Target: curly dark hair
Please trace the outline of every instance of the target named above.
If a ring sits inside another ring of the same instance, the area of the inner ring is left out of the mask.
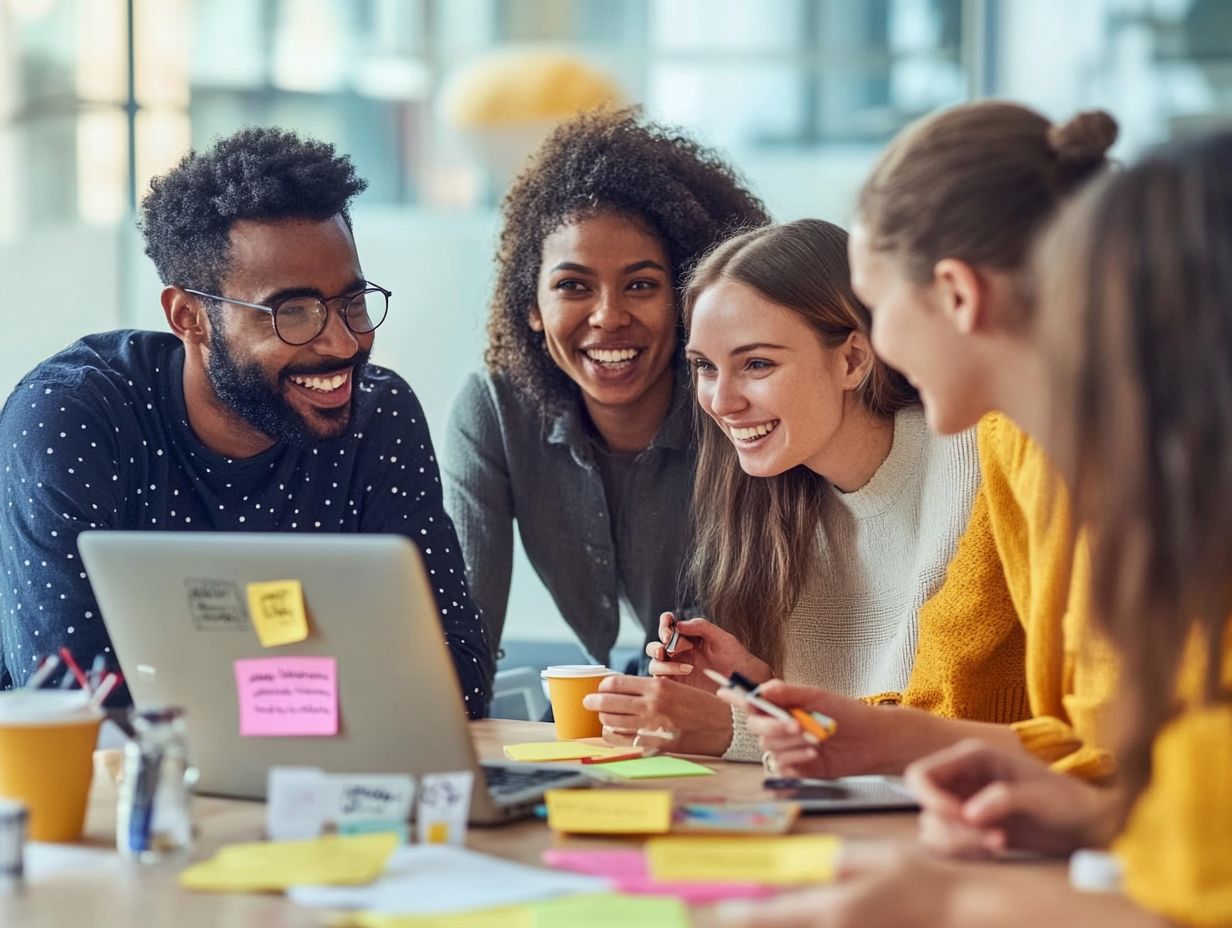
[[[217,140],[210,149],[200,154],[191,150],[172,171],[151,181],[151,189],[142,202],[139,226],[146,243],[145,253],[152,259],[163,283],[217,293],[229,267],[229,230],[236,220],[273,221],[287,219],[325,220],[340,214],[350,226],[349,204],[368,184],[357,176],[349,156],[336,154],[335,146],[274,127],[249,127]]]
[[[485,361],[490,371],[504,373],[547,407],[555,408],[576,400],[578,388],[557,366],[547,351],[544,334],[529,328],[529,312],[535,303],[544,240],[556,229],[579,216],[609,211],[627,215],[647,225],[660,239],[669,259],[672,284],[679,298],[689,269],[713,246],[738,230],[766,224],[770,219],[761,201],[745,189],[737,173],[714,153],[671,128],[643,122],[638,109],[590,113],[560,124],[539,150],[530,165],[519,175],[503,201],[495,290],[490,309]]]

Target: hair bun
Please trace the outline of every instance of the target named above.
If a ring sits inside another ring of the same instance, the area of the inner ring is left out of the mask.
[[[1102,110],[1091,110],[1078,113],[1063,124],[1051,126],[1048,132],[1048,143],[1059,161],[1078,167],[1096,164],[1101,161],[1118,136],[1118,125],[1110,114]]]

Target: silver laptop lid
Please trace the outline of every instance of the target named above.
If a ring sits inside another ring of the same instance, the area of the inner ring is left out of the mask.
[[[334,772],[413,773],[471,770],[477,774],[471,816],[478,821],[495,818],[471,742],[462,697],[419,552],[406,538],[394,535],[86,531],[79,538],[80,553],[136,707],[178,704],[186,709],[189,738],[203,793],[264,799],[269,765],[308,765]],[[246,658],[331,657],[337,660],[338,734],[334,736],[244,737],[240,732],[235,662]],[[304,642],[263,648],[247,614],[247,584],[290,579],[301,581],[311,630]]]

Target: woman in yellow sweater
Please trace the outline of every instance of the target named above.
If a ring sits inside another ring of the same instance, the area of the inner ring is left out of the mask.
[[[839,734],[820,747],[804,741],[797,725],[753,716],[748,723],[781,772],[802,777],[900,771],[910,761],[969,736],[1003,747],[1019,745],[1062,770],[1097,780],[1111,773],[1111,757],[1099,747],[1098,723],[1115,683],[1115,665],[1095,638],[1081,633],[1088,620],[1084,557],[1075,557],[1075,534],[1064,489],[1055,470],[1029,434],[1038,434],[1043,418],[1044,369],[1027,333],[1034,303],[1025,277],[1032,242],[1060,203],[1106,164],[1105,151],[1116,136],[1116,125],[1105,112],[1085,113],[1057,127],[1029,108],[1002,102],[978,102],[939,112],[914,123],[889,146],[861,192],[851,246],[853,287],[873,308],[875,349],[920,389],[931,428],[950,435],[979,423],[978,443],[983,484],[945,583],[919,614],[919,647],[911,680],[899,706],[868,706],[811,688],[768,683],[762,692],[772,701],[819,710],[839,720]]]
[[[1091,529],[1092,610],[1120,658],[1125,683],[1119,699],[1118,777],[1126,802],[1114,808],[1102,800],[1107,791],[1055,773],[1021,752],[1001,753],[977,743],[962,744],[911,766],[908,774],[922,800],[924,837],[948,850],[993,851],[1009,846],[1048,851],[1101,842],[1121,829],[1113,847],[1123,866],[1125,898],[1101,894],[1021,894],[1011,901],[964,868],[925,858],[895,857],[825,890],[783,899],[728,922],[772,928],[857,925],[917,923],[923,912],[944,913],[945,924],[1035,928],[1040,923],[1232,926],[1232,553],[1232,499],[1226,490],[1232,466],[1232,260],[1232,131],[1157,151],[1125,172],[1105,177],[1081,198],[1051,233],[1040,256],[1043,316],[1037,335],[1054,415],[1048,443],[1074,491],[1078,518]]]

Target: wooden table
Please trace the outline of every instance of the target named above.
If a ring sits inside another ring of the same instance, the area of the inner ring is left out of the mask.
[[[0,896],[0,926],[16,928],[128,928],[135,925],[183,928],[321,926],[326,922],[321,911],[294,906],[279,895],[216,895],[184,892],[175,883],[181,864],[149,866],[123,861],[115,854],[105,865],[59,874],[44,881],[30,881],[19,895]],[[208,858],[223,844],[261,839],[265,811],[261,803],[197,796],[193,803],[199,834],[192,859]],[[555,835],[539,820],[525,820],[504,827],[469,830],[468,847],[528,864],[539,864],[542,851],[553,846],[595,847],[616,845],[613,840]],[[760,765],[725,763],[703,758],[719,772],[715,777],[638,783],[644,788],[662,788],[668,783],[682,799],[699,800],[722,795],[730,799],[763,800]],[[853,841],[915,841],[915,816],[908,814],[877,814],[803,817],[797,831],[826,831]],[[552,740],[555,736],[551,724],[486,719],[472,724],[475,742],[482,759],[503,758],[501,748],[507,743]],[[103,848],[114,848],[115,787],[100,776],[95,778],[83,844]],[[1054,892],[1066,883],[1063,865],[1034,863],[1025,886],[1034,892]],[[989,880],[997,880],[1009,869],[1015,870],[1015,891],[1023,891],[1022,868],[982,864]],[[697,928],[716,923],[709,909],[693,910]]]

